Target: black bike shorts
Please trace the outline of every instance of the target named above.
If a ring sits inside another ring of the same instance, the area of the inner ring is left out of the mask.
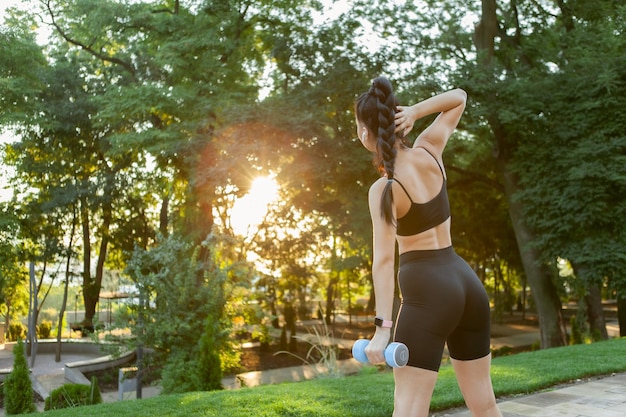
[[[402,301],[396,324],[394,340],[405,344],[409,350],[409,366],[438,371],[441,363],[445,343],[447,343],[450,356],[458,360],[473,360],[487,356],[490,352],[490,309],[488,296],[484,287],[474,271],[451,247],[445,249],[412,251],[401,254],[398,278]]]

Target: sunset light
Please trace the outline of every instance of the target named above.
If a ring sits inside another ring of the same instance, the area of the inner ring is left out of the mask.
[[[245,235],[251,227],[257,226],[263,219],[267,212],[269,204],[275,201],[278,196],[278,186],[275,180],[271,177],[263,176],[254,179],[249,192],[241,198],[237,199],[233,207],[231,217],[231,224],[235,232],[240,235]]]

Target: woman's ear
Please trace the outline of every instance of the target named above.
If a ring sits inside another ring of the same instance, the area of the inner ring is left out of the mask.
[[[363,127],[363,132],[361,136],[361,140],[364,144],[367,140],[368,130],[366,127]]]

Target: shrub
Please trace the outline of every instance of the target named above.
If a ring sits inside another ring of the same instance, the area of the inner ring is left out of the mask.
[[[23,414],[37,411],[33,399],[33,391],[28,368],[24,351],[24,344],[19,340],[13,350],[14,360],[13,369],[10,374],[6,377],[4,385],[4,401],[5,411],[7,415]]]
[[[201,247],[188,242],[181,236],[172,236],[159,240],[160,244],[147,251],[137,248],[127,266],[127,272],[143,294],[158,294],[157,298],[141,301],[134,311],[135,319],[130,321],[131,331],[146,348],[153,348],[164,365],[161,372],[163,393],[168,393],[216,389],[221,387],[221,357],[234,351],[228,348],[232,343],[229,337],[232,324],[225,317],[226,296],[225,289],[229,274],[223,259],[218,258],[221,249],[214,249],[214,236],[210,235]]]
[[[48,320],[44,320],[37,326],[37,330],[38,338],[43,339],[49,339],[50,337],[52,326],[52,322]]]
[[[219,390],[223,388],[221,382],[223,375],[220,354],[216,346],[216,334],[220,333],[219,324],[209,318],[206,322],[204,333],[192,352],[178,351],[170,354],[162,372],[162,382],[163,393],[168,394],[196,391],[204,391]]]
[[[205,325],[205,330],[200,342],[200,350],[197,364],[199,369],[202,383],[202,390],[218,390],[223,388],[221,382],[223,375],[221,358],[218,344],[216,342],[216,335],[220,333],[220,328],[212,319],[208,319]]]
[[[26,328],[22,323],[18,322],[14,323],[11,323],[8,330],[8,339],[9,341],[13,341],[24,340],[25,338],[26,332]]]
[[[102,403],[102,397],[95,377],[92,377],[90,386],[79,384],[65,384],[51,392],[49,397],[45,401],[44,411],[50,410],[75,407]]]
[[[90,396],[91,404],[98,404],[103,402],[97,379],[94,375],[91,379],[91,384],[90,388],[91,388]]]

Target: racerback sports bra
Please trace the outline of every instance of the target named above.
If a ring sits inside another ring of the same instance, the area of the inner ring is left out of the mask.
[[[425,148],[422,148],[434,158],[437,163],[443,176],[443,183],[440,191],[433,199],[425,203],[417,203],[412,200],[407,190],[399,180],[394,179],[402,188],[411,202],[411,206],[408,212],[403,216],[397,220],[397,235],[402,236],[410,236],[418,234],[444,223],[450,216],[450,209],[446,186],[447,182],[444,173],[443,169],[436,157]]]

